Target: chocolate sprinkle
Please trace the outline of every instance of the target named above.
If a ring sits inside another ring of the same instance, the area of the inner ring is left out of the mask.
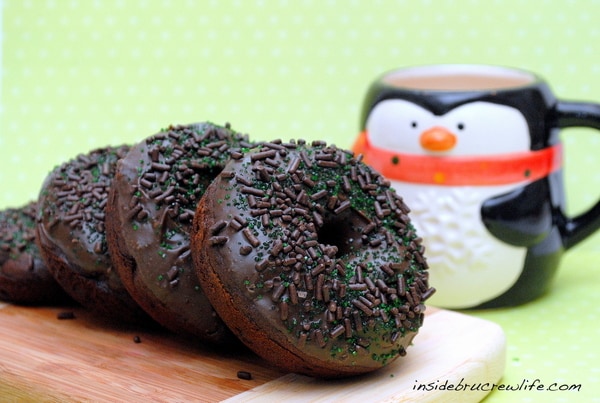
[[[252,380],[253,378],[251,373],[247,371],[239,371],[237,372],[237,376],[239,379],[246,380]]]
[[[74,312],[70,311],[62,311],[57,314],[57,319],[62,320],[70,320],[75,319],[75,315]]]

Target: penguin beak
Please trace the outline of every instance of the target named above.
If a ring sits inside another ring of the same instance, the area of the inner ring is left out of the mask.
[[[457,144],[457,137],[450,131],[443,127],[435,126],[421,133],[419,140],[421,145],[425,150],[439,152],[450,151]]]

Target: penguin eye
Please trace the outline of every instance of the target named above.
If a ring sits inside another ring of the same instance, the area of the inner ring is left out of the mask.
[[[464,131],[465,125],[465,124],[461,122],[462,123],[458,123],[457,126],[457,128],[462,131],[463,129]]]
[[[412,121],[411,123],[411,127],[413,128],[417,128],[418,127],[418,123],[416,121]]]

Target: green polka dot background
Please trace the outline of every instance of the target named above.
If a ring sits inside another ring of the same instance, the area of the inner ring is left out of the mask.
[[[359,130],[359,111],[367,87],[378,74],[397,67],[436,63],[477,63],[507,65],[533,71],[546,78],[560,99],[600,102],[600,0],[534,1],[502,0],[358,1],[346,0],[266,1],[107,0],[0,0],[2,16],[0,126],[0,208],[22,205],[37,197],[42,181],[53,167],[81,153],[108,145],[133,144],[168,125],[209,120],[219,124],[230,122],[233,128],[257,139],[319,139],[349,149]],[[538,377],[548,382],[580,382],[583,386],[581,393],[493,393],[486,401],[591,401],[599,395],[600,359],[594,340],[600,339],[597,284],[600,276],[600,236],[595,235],[570,252],[561,267],[552,294],[520,309],[477,313],[502,325],[508,338],[506,382]],[[565,176],[569,214],[585,210],[600,197],[600,133],[590,129],[567,129],[562,133],[565,149]]]

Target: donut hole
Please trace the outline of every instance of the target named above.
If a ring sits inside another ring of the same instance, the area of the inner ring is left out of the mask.
[[[360,241],[361,234],[355,227],[353,222],[348,214],[340,214],[342,215],[332,216],[324,222],[322,227],[317,231],[318,243],[334,246],[337,248],[336,257],[343,256],[351,252],[356,249],[355,244]]]

